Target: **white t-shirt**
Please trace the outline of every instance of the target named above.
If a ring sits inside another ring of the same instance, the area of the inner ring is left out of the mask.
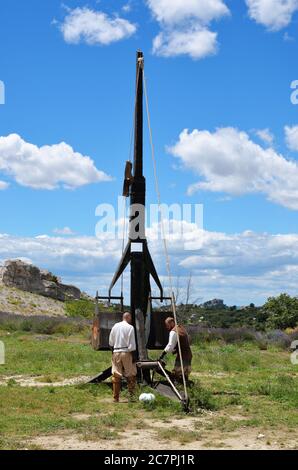
[[[135,332],[133,326],[126,322],[127,321],[123,321],[115,324],[112,329],[110,333],[109,340],[109,345],[113,348],[114,352],[132,352],[136,350]]]
[[[176,347],[178,342],[177,333],[173,330],[171,330],[169,336],[169,341],[167,345],[164,350],[166,353],[170,353],[173,352]]]

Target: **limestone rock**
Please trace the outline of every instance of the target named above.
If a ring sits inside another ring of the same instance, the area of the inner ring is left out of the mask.
[[[37,267],[33,265],[20,260],[8,260],[0,270],[0,280],[5,286],[17,288],[21,290],[38,294],[47,297],[62,301],[68,300],[81,299],[81,291],[77,287],[63,284],[60,278],[50,272],[45,270],[41,270]]]

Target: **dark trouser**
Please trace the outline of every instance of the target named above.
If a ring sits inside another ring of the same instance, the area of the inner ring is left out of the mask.
[[[179,357],[176,357],[174,368],[172,372],[172,373],[174,377],[177,381],[181,382],[183,381],[182,370],[182,369]],[[188,381],[190,373],[191,373],[191,362],[192,358],[184,358],[183,361],[183,366],[184,374],[186,381]]]

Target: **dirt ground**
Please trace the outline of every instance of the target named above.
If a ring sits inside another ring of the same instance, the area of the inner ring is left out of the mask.
[[[90,378],[90,376],[81,376],[62,380],[54,382],[48,382],[44,381],[42,377],[26,375],[12,375],[8,376],[2,376],[0,379],[0,385],[6,385],[12,380],[18,385],[24,387],[48,387],[46,386],[61,387],[71,385],[77,385],[82,383],[86,383]]]
[[[232,416],[222,412],[214,412],[205,410],[199,417],[187,417],[180,419],[173,419],[166,422],[157,420],[144,420],[144,428],[129,429],[129,432],[119,433],[119,437],[109,440],[85,440],[83,436],[75,433],[63,431],[52,435],[42,435],[24,442],[27,447],[48,450],[178,450],[230,449],[251,450],[293,450],[298,448],[298,430],[290,432],[286,429],[272,430],[250,427],[241,427],[234,431],[224,433],[216,429],[206,430],[206,424],[212,424],[212,421],[219,417],[226,417],[235,421],[244,420],[248,418],[239,414]],[[87,382],[90,376],[81,376],[50,383],[44,381],[43,377],[20,375],[4,376],[0,378],[0,385],[6,385],[10,380],[14,380],[18,385],[25,387],[42,387],[47,386],[62,387],[68,385],[74,385]],[[177,429],[183,432],[195,431],[199,437],[195,440],[184,444],[168,438],[164,439],[159,436],[157,432],[173,429],[177,433]],[[76,413],[71,416],[79,421],[87,420],[93,416],[88,414]],[[200,433],[200,425],[205,429]],[[117,405],[121,411],[121,403]],[[104,399],[110,402],[112,398]]]
[[[223,435],[217,431],[211,431],[206,434],[199,440],[183,445],[176,441],[161,440],[157,435],[156,430],[165,427],[186,430],[193,430],[196,420],[192,418],[186,418],[184,419],[174,420],[166,424],[163,422],[144,422],[144,429],[138,429],[132,430],[128,433],[123,433],[120,438],[114,440],[86,441],[82,439],[82,437],[75,434],[70,435],[64,432],[60,434],[40,436],[32,440],[28,441],[28,445],[42,449],[57,450],[165,450],[200,450],[213,449],[222,450],[226,449],[253,450],[292,450],[297,449],[298,433],[291,436],[285,431],[272,432],[264,431],[254,428],[241,428],[234,432],[226,433]],[[77,419],[85,418],[82,416]]]

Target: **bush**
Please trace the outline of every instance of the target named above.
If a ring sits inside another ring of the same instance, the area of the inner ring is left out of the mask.
[[[187,317],[185,317],[184,322],[192,324],[201,324],[201,326],[216,328],[224,328],[226,329],[231,327],[236,328],[246,327],[260,330],[264,329],[265,322],[267,318],[260,307],[255,307],[252,303],[250,305],[244,308],[238,309],[235,307],[229,307],[210,309],[194,306],[189,313]]]
[[[65,309],[66,313],[69,317],[82,318],[89,318],[89,319],[93,318],[95,310],[95,304],[93,301],[85,299],[80,299],[82,300],[76,300],[66,301],[65,304]]]
[[[34,316],[27,318],[21,315],[5,314],[1,314],[0,319],[0,328],[7,331],[17,331],[30,332],[48,335],[58,334],[69,335],[85,331],[87,328],[90,329],[90,324],[87,320],[75,321],[72,319],[60,317],[62,318],[43,316]]]
[[[280,330],[271,330],[273,331],[269,331],[266,335],[268,343],[274,345],[283,349],[286,349],[290,347],[291,341],[290,337],[287,334]]]
[[[221,341],[227,344],[232,343],[237,343],[251,341],[256,341],[256,332],[247,328],[209,328],[197,326],[188,326],[188,331],[194,343],[208,342],[217,341]]]
[[[294,328],[296,329],[293,329],[287,333],[290,339],[291,343],[294,341],[298,340],[298,328]]]
[[[269,297],[267,301],[263,307],[263,310],[267,316],[267,322],[266,320],[267,327],[274,329],[278,329],[295,328],[298,324],[298,298],[294,297],[290,297],[288,294],[284,293],[276,297]]]
[[[190,410],[195,413],[200,409],[215,410],[217,409],[217,405],[215,400],[210,390],[203,389],[197,382],[194,386],[189,389],[189,402]]]
[[[187,327],[190,336],[193,343],[199,345],[216,341],[226,344],[238,344],[248,342],[253,342],[258,346],[260,350],[266,350],[269,344],[283,349],[288,349],[293,341],[298,340],[298,328],[291,330],[290,335],[280,330],[270,330],[266,332],[255,331],[247,328],[209,328],[191,325]]]

